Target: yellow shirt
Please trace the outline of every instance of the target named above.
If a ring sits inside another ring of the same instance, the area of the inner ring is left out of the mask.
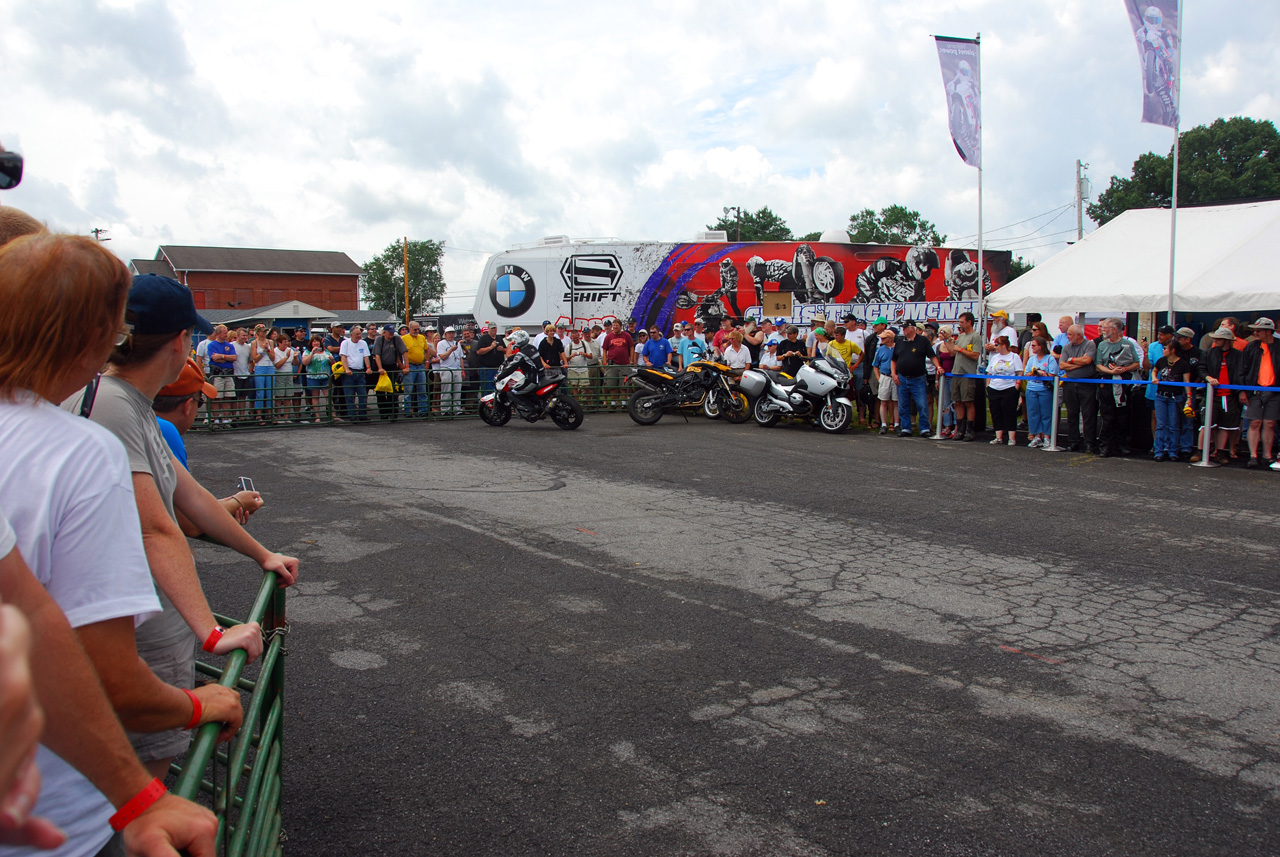
[[[852,365],[854,355],[863,353],[857,344],[846,338],[843,342],[838,340],[832,340],[827,345],[827,349],[836,351],[843,359],[846,365]]]
[[[406,359],[409,364],[424,364],[426,359],[427,338],[421,334],[416,335],[406,334],[401,337],[406,347]]]

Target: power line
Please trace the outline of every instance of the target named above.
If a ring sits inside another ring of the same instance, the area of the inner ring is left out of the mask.
[[[454,251],[476,253],[487,255],[496,255],[498,251],[477,250],[457,247],[446,245],[445,252]]]
[[[1023,236],[1027,238],[1042,239],[1051,238],[1057,236],[1070,234],[1076,232],[1075,228],[1068,228],[1068,229],[1056,231],[1051,233],[1038,233],[1031,236]],[[1014,247],[1022,245],[1014,245],[996,248],[987,248],[990,249],[1014,249]]]
[[[984,242],[988,234],[1017,226],[1048,215],[1068,209],[1074,206],[1074,200],[1064,205],[1033,216],[1023,220],[1000,227],[989,230],[984,229]],[[972,234],[949,239],[948,244],[969,240],[977,237],[977,233]]]
[[[1043,229],[1045,229],[1070,209],[1062,209],[1056,216],[1035,229],[1034,231],[1017,236],[996,239],[986,242],[987,246],[994,244],[1006,244],[1037,237],[1044,237]]]
[[[1019,247],[1003,248],[1005,250],[1012,252],[1019,251],[1023,251],[1045,247],[1054,246],[1066,243],[1074,243],[1062,238],[1058,240],[1041,244],[1037,244]],[[1067,232],[1073,232],[1076,230],[1072,229]]]

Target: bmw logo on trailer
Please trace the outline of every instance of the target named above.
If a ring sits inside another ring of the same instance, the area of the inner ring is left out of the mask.
[[[520,266],[504,264],[497,267],[489,287],[491,301],[497,313],[503,317],[512,318],[523,315],[532,305],[536,291],[532,276]]]

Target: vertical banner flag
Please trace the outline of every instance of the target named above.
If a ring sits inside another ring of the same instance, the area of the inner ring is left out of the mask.
[[[981,169],[981,118],[979,45],[977,40],[935,36],[947,98],[949,125],[954,144],[959,154],[968,165]]]
[[[1180,0],[1124,0],[1134,34],[1142,68],[1144,97],[1142,122],[1177,129],[1179,122],[1178,38],[1180,14]]]

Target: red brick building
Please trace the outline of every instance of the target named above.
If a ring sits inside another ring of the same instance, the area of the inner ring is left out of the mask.
[[[197,308],[213,310],[259,307],[293,300],[332,310],[358,310],[358,279],[362,269],[344,253],[336,251],[310,251],[161,245],[154,260],[133,260],[131,266],[135,273],[165,275],[190,287]]]

